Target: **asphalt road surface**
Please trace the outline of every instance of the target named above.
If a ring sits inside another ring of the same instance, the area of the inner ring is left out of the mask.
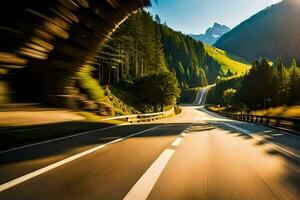
[[[107,200],[147,200],[191,200],[196,199],[261,200],[300,200],[300,137],[258,125],[235,121],[218,116],[205,110],[201,104],[205,103],[206,89],[198,94],[196,103],[201,105],[183,106],[183,113],[177,116],[152,123],[117,126],[45,143],[0,152],[0,200],[62,199],[71,200],[84,199]]]

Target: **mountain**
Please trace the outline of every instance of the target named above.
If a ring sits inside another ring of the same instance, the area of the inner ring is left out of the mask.
[[[222,50],[212,47],[194,39],[191,37],[183,34],[170,28],[165,25],[159,24],[160,35],[164,53],[169,70],[175,72],[180,84],[184,87],[195,87],[202,86],[208,83],[214,83],[218,77],[225,77],[244,74],[251,68],[245,61]]]
[[[239,56],[250,62],[251,62],[262,57],[275,61],[281,59],[288,65],[294,57],[300,63],[300,11],[300,4],[299,0],[284,0],[281,2],[271,6],[261,11],[222,36],[215,44],[216,47],[223,49],[231,53]]]
[[[200,41],[198,41],[189,36],[177,31],[175,31],[166,25],[159,22],[159,20],[154,21],[152,16],[148,13],[144,11],[140,11],[133,15],[125,22],[121,25],[117,32],[115,32],[108,44],[101,50],[101,67],[112,71],[106,70],[107,78],[103,77],[100,83],[104,85],[112,82],[131,83],[140,78],[155,73],[169,71],[175,74],[181,86],[185,88],[204,86],[210,83],[214,83],[218,77],[226,77],[235,75],[239,75],[246,72],[250,68],[244,61],[221,50],[205,45]],[[109,78],[109,74],[116,74],[117,80]]]
[[[190,34],[191,37],[199,41],[201,41],[207,44],[213,45],[220,37],[229,31],[230,31],[230,28],[224,25],[223,25],[216,23],[213,26],[207,29],[205,34],[201,34],[197,35]]]

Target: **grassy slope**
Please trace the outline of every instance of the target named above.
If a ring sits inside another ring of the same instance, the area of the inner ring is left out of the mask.
[[[226,74],[229,69],[232,73],[236,73],[237,71],[237,75],[241,75],[246,73],[245,72],[249,70],[251,67],[247,62],[236,56],[232,55],[228,53],[223,50],[207,45],[205,45],[206,52],[218,62],[221,66],[221,68],[222,72]]]
[[[120,115],[125,115],[136,114],[141,113],[133,107],[131,106],[134,105],[134,99],[133,95],[125,91],[120,90],[114,87],[109,87],[111,88],[106,88],[105,92],[110,101],[112,106],[114,107],[115,115],[119,116]]]

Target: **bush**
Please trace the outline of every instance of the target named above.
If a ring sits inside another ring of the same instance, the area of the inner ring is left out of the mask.
[[[155,74],[148,76],[142,78],[137,81],[135,87],[136,94],[138,98],[139,104],[141,104],[145,106],[146,107],[152,106],[156,109],[159,105],[161,107],[161,111],[163,111],[164,104],[165,105],[172,105],[176,104],[177,99],[180,95],[180,91],[178,82],[176,78],[173,73],[168,72],[164,72],[164,73]]]
[[[104,100],[104,93],[103,89],[99,86],[98,81],[92,77],[92,72],[94,69],[92,66],[88,65],[84,65],[80,70],[78,73],[78,80],[79,86],[82,92],[88,96],[88,98],[97,102],[100,102]]]

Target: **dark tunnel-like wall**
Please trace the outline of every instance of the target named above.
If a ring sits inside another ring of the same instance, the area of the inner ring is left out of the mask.
[[[14,89],[16,99],[23,101],[38,101],[50,104],[56,106],[72,107],[73,103],[72,96],[68,90],[73,84],[73,78],[75,74],[82,65],[94,62],[95,55],[104,43],[109,40],[112,33],[118,26],[123,21],[134,11],[149,4],[149,0],[23,0],[10,0],[1,2],[0,11],[0,70],[1,68],[0,80],[9,81]]]

